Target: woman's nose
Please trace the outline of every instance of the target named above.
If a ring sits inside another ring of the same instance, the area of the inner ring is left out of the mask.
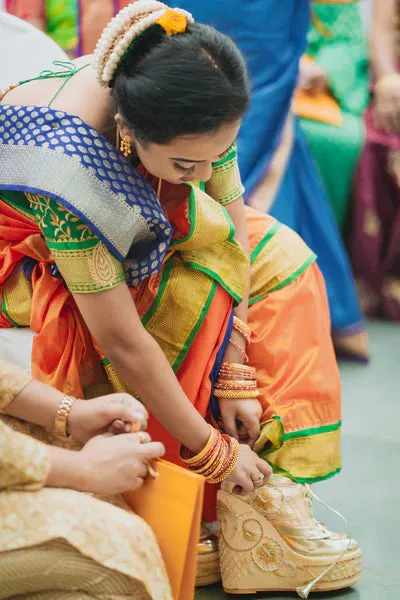
[[[209,180],[211,178],[212,174],[212,164],[211,162],[207,162],[198,166],[196,170],[196,175],[201,181],[205,182]]]

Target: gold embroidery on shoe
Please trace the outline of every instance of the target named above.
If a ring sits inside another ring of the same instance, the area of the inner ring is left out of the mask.
[[[272,488],[269,488],[268,493],[265,487],[256,491],[251,497],[248,504],[253,507],[262,514],[269,520],[277,517],[283,505],[284,500],[284,496],[281,490]]]
[[[262,570],[266,572],[270,572],[277,571],[284,561],[284,555],[283,550],[279,543],[273,539],[265,537],[260,545],[252,551],[252,557],[256,565]]]

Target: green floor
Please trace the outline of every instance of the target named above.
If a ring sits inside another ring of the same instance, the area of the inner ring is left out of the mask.
[[[400,393],[400,326],[387,323],[371,323],[369,326],[373,359],[368,367],[347,364],[342,366],[343,392],[343,458],[344,466],[341,474],[331,480],[313,486],[314,492],[347,517],[354,536],[362,546],[364,554],[364,570],[360,584],[348,590],[326,594],[311,594],[309,598],[340,600],[400,600]],[[250,600],[251,596],[227,596],[219,586],[202,588],[196,596],[196,600],[219,600],[231,598]],[[297,594],[258,594],[255,599],[286,600],[298,598]],[[324,514],[323,519],[331,528],[339,529],[338,520]],[[317,510],[318,517],[323,516]]]

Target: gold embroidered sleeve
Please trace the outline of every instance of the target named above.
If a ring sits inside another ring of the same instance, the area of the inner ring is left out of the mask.
[[[93,231],[77,216],[52,199],[42,195],[35,195],[26,193],[32,211],[45,236],[46,242],[57,266],[69,290],[76,293],[94,293],[117,287],[124,279],[123,264],[114,257],[105,245]]]
[[[0,489],[21,489],[32,490],[41,488],[45,483],[50,467],[50,460],[48,456],[46,445],[26,435],[14,431],[4,423],[3,423],[0,417]]]
[[[233,144],[222,159],[213,164],[213,171],[212,176],[205,186],[205,190],[211,197],[222,205],[226,205],[236,201],[244,194],[244,188],[242,184],[237,159],[237,153],[236,144]]]
[[[23,389],[28,384],[31,379],[31,377],[26,374],[19,368],[0,359],[0,413],[4,410]]]

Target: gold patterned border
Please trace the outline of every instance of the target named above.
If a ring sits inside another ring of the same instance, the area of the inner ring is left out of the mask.
[[[268,293],[289,284],[294,279],[300,275],[316,258],[313,253],[299,236],[295,232],[284,225],[281,225],[274,234],[261,249],[251,266],[251,275],[250,304],[253,304],[262,298]]]
[[[30,283],[23,272],[22,268],[16,268],[7,279],[3,287],[2,304],[1,308],[13,325],[17,327],[30,327],[30,322],[32,299],[32,291]]]
[[[332,431],[290,438],[285,440],[283,446],[277,451],[268,455],[268,460],[272,463],[290,474],[298,483],[313,482],[324,479],[338,472],[341,467],[341,452],[340,447],[341,431],[339,427]]]
[[[145,325],[146,329],[158,342],[169,362],[173,367],[181,356],[186,344],[201,320],[206,305],[214,286],[213,280],[202,272],[186,268],[180,259],[174,255],[171,260],[172,264],[166,284],[157,300],[157,307]],[[196,293],[192,293],[195,288]]]
[[[124,273],[122,263],[113,256],[100,240],[93,248],[62,250],[52,249],[52,253],[56,263],[70,291],[77,293],[94,293],[115,287],[124,281]]]

